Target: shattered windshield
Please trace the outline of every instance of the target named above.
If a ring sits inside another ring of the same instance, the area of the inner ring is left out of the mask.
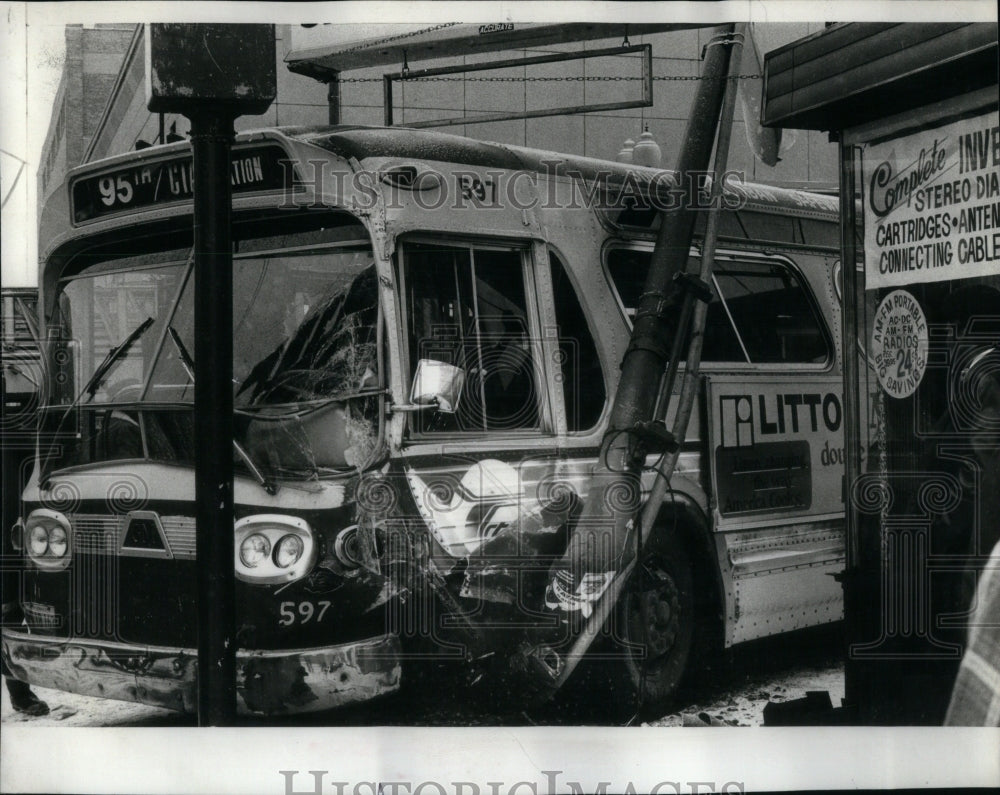
[[[233,383],[237,439],[257,466],[279,474],[319,473],[362,466],[378,443],[378,400],[382,386],[378,349],[378,290],[371,248],[363,228],[341,216],[326,214],[308,223],[260,223],[245,226],[245,235],[234,234],[233,283]],[[69,342],[53,358],[56,363],[73,360],[72,377],[58,380],[52,403],[66,407],[76,402],[74,421],[83,423],[81,443],[64,464],[140,457],[189,463],[193,460],[191,411],[195,386],[182,352],[194,354],[194,277],[189,247],[140,253],[94,262],[62,282],[57,321]],[[148,325],[126,350],[114,356],[114,349],[143,323]],[[87,385],[97,372],[99,381]]]

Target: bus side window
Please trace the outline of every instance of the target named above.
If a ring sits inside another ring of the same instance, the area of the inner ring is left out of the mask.
[[[639,299],[643,291],[651,257],[651,252],[631,249],[614,249],[608,253],[608,271],[631,325]],[[749,362],[748,357],[720,299],[718,289],[714,287],[712,300],[708,308],[703,346],[702,360],[708,362]],[[679,314],[679,310],[671,314],[676,318]],[[676,329],[670,329],[672,336]]]
[[[761,261],[726,261],[715,262],[712,279],[714,297],[708,308],[702,357],[704,362],[735,363],[825,363],[831,355],[827,334],[807,291],[797,275],[783,263],[775,260]],[[649,251],[618,249],[608,253],[608,271],[630,322],[643,289],[651,255]]]
[[[407,318],[411,378],[419,359],[431,359],[458,366],[465,371],[465,385],[456,413],[426,412],[413,415],[411,428],[417,433],[490,431],[539,428],[537,371],[528,318],[521,251],[513,249],[440,244],[410,243],[404,249]]]
[[[564,265],[554,252],[550,252],[551,273],[555,313],[558,326],[559,359],[567,420],[567,429],[571,432],[588,430],[596,424],[602,414],[607,396],[606,386],[597,347],[581,303]]]
[[[729,314],[738,331],[750,361],[754,363],[822,363],[828,360],[830,353],[825,333],[806,290],[792,271],[778,262],[728,262],[717,264],[714,275],[716,290],[722,293]]]

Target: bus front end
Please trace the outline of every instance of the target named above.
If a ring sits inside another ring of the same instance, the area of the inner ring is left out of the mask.
[[[4,628],[2,654],[14,676],[37,686],[188,711],[197,710],[197,627],[203,606],[197,600],[194,433],[194,265],[186,148],[168,147],[165,154],[119,157],[116,165],[69,178],[62,207],[68,217],[44,245],[43,294],[47,370],[35,469],[23,496],[15,537],[24,557],[20,580],[21,625]],[[233,264],[235,568],[238,709],[268,715],[316,711],[367,700],[399,689],[400,644],[385,618],[399,595],[379,568],[374,523],[357,505],[366,478],[383,460],[384,381],[379,281],[369,232],[356,216],[335,209],[281,207],[288,172],[277,144],[234,148]]]

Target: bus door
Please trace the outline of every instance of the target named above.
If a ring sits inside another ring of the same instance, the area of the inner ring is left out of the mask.
[[[841,618],[842,614],[841,586],[834,578],[844,563],[842,411],[839,376],[790,374],[777,377],[710,375],[706,378],[709,455],[718,555],[726,580],[726,645]]]
[[[717,258],[713,271],[714,300],[709,306],[704,342],[707,470],[710,474],[716,545],[727,594],[726,644],[836,620],[842,616],[841,588],[832,576],[843,568],[843,461],[841,384],[831,330],[838,326],[823,314],[804,274],[791,259],[745,252]]]

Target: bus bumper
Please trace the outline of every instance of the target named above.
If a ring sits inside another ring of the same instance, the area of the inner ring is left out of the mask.
[[[2,656],[16,678],[35,685],[89,696],[136,702],[184,712],[197,712],[197,650],[142,646],[104,641],[42,637],[18,631],[3,630]],[[364,701],[399,689],[401,672],[399,640],[392,634],[341,645],[281,651],[238,650],[236,663],[237,707],[240,713],[270,715],[315,712]]]

